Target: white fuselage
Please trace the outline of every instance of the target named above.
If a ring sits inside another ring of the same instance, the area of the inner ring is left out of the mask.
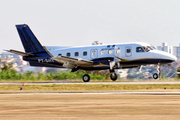
[[[143,64],[154,64],[159,62],[160,63],[166,63],[174,61],[178,60],[177,59],[175,56],[170,54],[166,52],[161,51],[154,49],[151,45],[147,43],[136,42],[134,43],[127,43],[119,44],[103,45],[99,45],[76,47],[70,47],[56,50],[52,50],[50,51],[51,53],[54,57],[60,56],[62,56],[60,55],[69,57],[82,59],[87,60],[92,60],[104,58],[111,58],[118,59],[119,57],[119,61],[122,63],[125,63],[130,62],[130,63],[134,61],[139,61],[132,64],[139,64],[139,62],[141,62],[143,66]],[[150,60],[147,62],[145,61]]]

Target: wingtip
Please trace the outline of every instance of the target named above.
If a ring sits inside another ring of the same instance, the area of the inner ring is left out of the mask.
[[[9,52],[11,50],[7,50],[3,49],[3,51],[5,51]]]

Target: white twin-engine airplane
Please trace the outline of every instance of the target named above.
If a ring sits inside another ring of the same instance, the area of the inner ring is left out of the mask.
[[[69,47],[56,50],[47,50],[46,47],[42,46],[29,27],[25,23],[20,25],[16,25],[17,30],[25,50],[25,52],[10,49],[6,51],[13,53],[23,56],[23,60],[28,61],[31,66],[45,67],[68,68],[73,72],[80,70],[103,70],[108,69],[111,73],[110,77],[114,82],[117,78],[117,74],[115,73],[115,69],[131,68],[136,67],[141,67],[141,65],[146,65],[153,64],[157,65],[157,69],[160,65],[170,63],[177,60],[175,56],[170,54],[166,52],[156,50],[153,46],[147,43],[138,42],[130,43],[124,43],[104,45],[83,46],[81,47]],[[82,78],[84,82],[89,82],[90,78],[89,74],[85,74]],[[159,77],[160,71],[156,70],[159,72],[153,74],[153,78],[156,79]]]

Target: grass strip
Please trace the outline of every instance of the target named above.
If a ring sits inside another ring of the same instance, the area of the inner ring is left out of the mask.
[[[18,85],[0,85],[0,90],[20,90],[21,86],[23,89],[24,90],[137,90],[146,89],[150,90],[155,89],[165,89],[163,88],[170,89],[180,89],[180,85],[176,84],[155,84],[133,85],[126,85],[116,84],[118,85],[110,84],[94,84],[96,85],[88,84],[64,84],[60,85],[54,84],[52,85],[24,85],[26,86]]]

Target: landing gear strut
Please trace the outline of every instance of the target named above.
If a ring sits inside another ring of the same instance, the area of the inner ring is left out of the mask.
[[[83,79],[84,82],[89,82],[90,80],[90,76],[87,74],[85,74],[82,79]]]
[[[115,72],[115,69],[119,69],[121,66],[120,67],[120,62],[118,61],[110,61],[109,59],[110,70],[109,68],[111,75],[110,73],[110,77],[112,81],[116,81],[118,76],[117,75]]]

